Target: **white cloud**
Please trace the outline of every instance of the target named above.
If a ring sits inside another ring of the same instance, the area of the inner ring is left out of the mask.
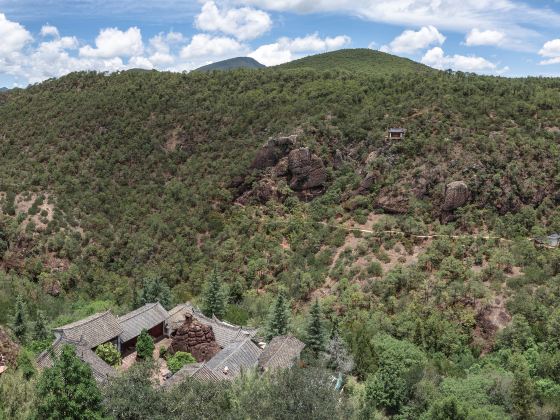
[[[187,46],[183,47],[180,53],[181,58],[186,59],[194,59],[204,57],[211,59],[221,58],[225,56],[231,56],[244,54],[248,51],[248,47],[232,38],[220,36],[213,36],[205,34],[197,34],[192,37],[191,41]]]
[[[197,28],[203,31],[208,31],[212,32],[216,31],[231,35],[242,41],[257,38],[270,30],[272,26],[272,21],[270,17],[266,12],[247,7],[220,10],[214,1],[207,1],[202,7],[201,13],[196,17],[195,22]]]
[[[56,38],[60,37],[60,35],[58,29],[54,26],[50,25],[46,24],[48,25],[43,25],[41,29],[40,34],[42,37],[47,37],[51,36]]]
[[[22,50],[24,46],[31,42],[33,38],[29,32],[21,25],[19,23],[8,20],[4,14],[0,13],[0,57],[5,57],[11,54],[16,53]]]
[[[437,69],[450,69],[468,72],[491,73],[500,73],[508,69],[499,69],[496,64],[493,63],[482,57],[474,56],[468,56],[458,55],[446,56],[441,47],[434,47],[425,53],[421,60],[422,63]]]
[[[81,48],[79,52],[81,57],[98,58],[129,57],[142,55],[143,51],[143,44],[140,29],[136,27],[132,27],[125,31],[122,31],[116,28],[110,28],[102,29],[95,40],[95,48],[88,45]]]
[[[540,50],[538,54],[547,59],[545,59],[539,63],[543,65],[556,64],[560,64],[560,38],[546,42]]]
[[[333,37],[320,38],[317,33],[310,35],[291,39],[286,37],[280,38],[275,43],[263,45],[258,48],[250,54],[251,57],[268,66],[276,65],[284,63],[300,57],[302,53],[308,53],[321,52],[339,49],[351,43],[351,38],[345,35]]]
[[[467,35],[464,43],[468,46],[499,46],[503,44],[506,38],[505,34],[502,32],[494,30],[480,30],[477,28],[473,28]]]
[[[303,14],[318,13],[340,13],[359,17],[366,20],[403,26],[418,27],[432,25],[442,30],[466,33],[473,28],[499,28],[507,35],[508,41],[503,47],[521,50],[530,50],[532,42],[539,39],[540,33],[534,28],[543,28],[547,30],[554,27],[560,27],[560,13],[546,6],[537,6],[538,1],[532,2],[517,0],[233,0],[236,4],[254,6],[270,11],[279,11]]]
[[[149,53],[149,60],[153,66],[166,69],[176,62],[176,55],[172,50],[175,46],[185,41],[184,37],[181,33],[175,32],[169,32],[167,33],[161,33],[153,37],[149,41],[148,51]]]
[[[429,26],[423,26],[419,31],[406,30],[392,41],[389,45],[385,45],[380,48],[381,51],[399,54],[413,54],[434,44],[441,45],[445,42],[446,37],[440,33],[436,27],[431,25]]]

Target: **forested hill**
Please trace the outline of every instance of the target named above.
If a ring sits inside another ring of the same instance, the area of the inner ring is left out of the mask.
[[[411,60],[382,52],[369,49],[344,49],[337,51],[314,55],[306,57],[283,64],[276,67],[286,69],[301,69],[306,68],[318,70],[346,70],[354,73],[359,72],[364,72],[372,74],[388,76],[389,75],[407,73],[436,73],[437,71],[429,67]]]
[[[265,66],[254,59],[250,57],[237,57],[209,64],[196,69],[196,71],[228,70],[238,69],[243,68],[264,68]]]
[[[355,360],[354,376],[377,390],[385,368],[406,384],[399,395],[379,399],[370,406],[392,415],[408,411],[413,419],[450,396],[501,418],[513,413],[509,391],[514,368],[512,353],[528,359],[536,404],[550,407],[560,386],[558,354],[553,348],[558,332],[549,320],[558,318],[560,256],[557,250],[538,249],[527,239],[559,231],[560,78],[509,79],[439,71],[385,54],[351,50],[315,56],[274,68],[179,74],[161,72],[79,73],[0,95],[0,198],[0,323],[8,325],[17,294],[25,297],[31,318],[42,309],[53,326],[109,307],[122,314],[136,302],[146,277],[169,285],[175,302],[198,299],[213,269],[224,279],[230,304],[226,317],[231,322],[265,326],[270,304],[279,291],[284,291],[293,311],[292,331],[300,337],[309,301],[319,298],[328,330],[338,326]],[[381,352],[413,354],[415,359],[401,371],[382,365]],[[456,234],[460,239],[415,240],[410,234]],[[387,127],[406,128],[404,140],[385,140]],[[373,232],[394,231],[403,235],[348,233],[353,225]],[[489,233],[509,241],[484,240]],[[456,180],[457,192],[445,186]]]

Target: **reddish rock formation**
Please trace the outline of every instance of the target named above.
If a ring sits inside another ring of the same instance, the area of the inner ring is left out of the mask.
[[[469,189],[465,182],[461,181],[455,181],[447,184],[445,191],[445,195],[444,202],[442,208],[443,211],[450,211],[458,208],[466,204],[469,199],[470,195]]]
[[[251,168],[258,169],[262,169],[275,166],[281,158],[287,155],[289,151],[293,148],[297,138],[297,136],[294,135],[286,137],[271,138],[264,146],[259,149],[251,165]]]
[[[218,353],[221,349],[217,343],[211,326],[203,324],[195,320],[191,314],[186,314],[184,323],[177,331],[168,350],[172,353],[180,351],[191,353],[198,362],[208,361]]]
[[[311,153],[308,148],[300,148],[291,151],[288,156],[288,168],[290,175],[290,187],[295,191],[302,191],[324,186],[327,176],[327,172],[321,159],[316,155]]]

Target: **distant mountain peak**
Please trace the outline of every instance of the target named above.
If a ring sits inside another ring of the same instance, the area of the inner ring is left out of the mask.
[[[250,57],[237,57],[209,64],[196,69],[195,71],[201,71],[224,70],[231,70],[241,68],[251,68],[255,69],[259,68],[263,68],[267,66],[265,66],[254,59]]]

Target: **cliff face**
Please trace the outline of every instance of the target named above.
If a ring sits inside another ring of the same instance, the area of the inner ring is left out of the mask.
[[[192,314],[187,314],[183,325],[177,330],[176,334],[173,338],[169,351],[173,353],[180,351],[191,353],[198,362],[204,362],[209,360],[220,351],[220,347],[216,342],[214,334],[211,326],[203,324],[194,319]]]

